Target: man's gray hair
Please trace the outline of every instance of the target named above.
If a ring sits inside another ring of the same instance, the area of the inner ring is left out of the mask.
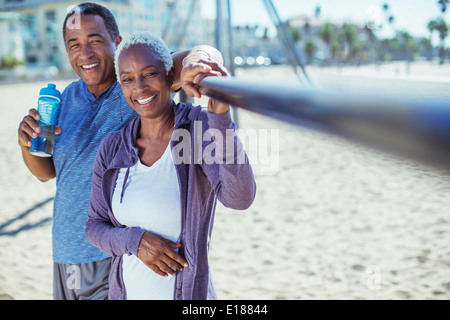
[[[154,51],[159,57],[163,63],[165,68],[166,74],[173,68],[173,60],[169,50],[165,42],[159,37],[150,33],[146,32],[142,32],[129,35],[124,38],[118,46],[115,55],[115,64],[116,78],[120,84],[119,69],[118,63],[120,55],[122,51],[129,48],[134,45],[143,45]]]

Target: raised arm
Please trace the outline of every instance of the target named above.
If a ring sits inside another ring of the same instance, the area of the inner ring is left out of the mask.
[[[245,210],[253,203],[256,193],[256,185],[252,169],[242,143],[235,130],[235,125],[231,118],[230,110],[223,112],[216,113],[217,109],[211,109],[211,104],[207,113],[207,130],[210,134],[203,135],[203,159],[202,166],[216,194],[219,201],[226,207],[238,210]],[[202,120],[203,128],[205,120]]]

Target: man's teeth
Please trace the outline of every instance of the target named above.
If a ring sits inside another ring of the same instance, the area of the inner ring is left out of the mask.
[[[94,64],[87,65],[83,65],[82,68],[87,69],[95,67],[99,64],[98,63],[94,63]]]
[[[139,104],[145,104],[153,100],[155,96],[153,96],[148,98],[140,100],[139,99],[137,100]]]

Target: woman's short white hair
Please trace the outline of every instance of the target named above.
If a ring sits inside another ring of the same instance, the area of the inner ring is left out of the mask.
[[[165,68],[166,74],[173,68],[173,60],[169,50],[166,44],[160,37],[147,32],[142,32],[129,35],[123,38],[120,44],[119,44],[115,53],[115,64],[116,78],[120,84],[119,69],[118,63],[120,55],[122,51],[134,45],[142,44],[142,45],[146,46],[155,52],[159,57],[163,63]]]

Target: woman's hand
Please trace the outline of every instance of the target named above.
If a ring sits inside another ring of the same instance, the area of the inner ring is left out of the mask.
[[[219,114],[225,113],[229,111],[229,104],[223,103],[219,101],[211,99],[209,99],[208,102],[208,106],[207,108],[208,112]]]
[[[138,258],[148,266],[153,271],[161,276],[176,275],[176,270],[182,271],[188,264],[186,260],[178,254],[175,250],[181,247],[181,244],[173,242],[157,235],[147,232],[145,232],[141,240],[138,250]]]

